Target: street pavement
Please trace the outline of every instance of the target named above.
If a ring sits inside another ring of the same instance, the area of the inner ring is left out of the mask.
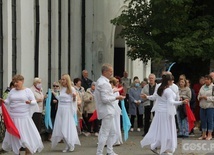
[[[37,153],[35,154],[44,155],[60,155],[64,154],[81,155],[95,155],[96,153],[97,141],[97,137],[93,135],[86,137],[84,135],[80,135],[81,146],[76,146],[74,152],[72,152],[62,153],[62,151],[65,147],[65,143],[60,143],[53,149],[51,149],[51,142],[47,141],[44,141],[44,148],[41,153]],[[150,147],[141,148],[140,143],[143,137],[142,138],[143,131],[139,132],[135,131],[129,133],[129,139],[121,145],[119,146],[115,146],[114,149],[115,152],[120,155],[154,155],[154,153],[150,151]],[[178,147],[175,152],[174,155],[214,155],[214,153],[209,153],[207,154],[194,151],[190,153],[182,153],[182,140],[185,140],[181,138],[178,138]],[[197,138],[200,136],[199,131],[195,136],[188,138],[188,140],[193,140],[197,142]],[[11,152],[7,152],[5,153],[0,153],[0,154],[5,155],[13,155],[13,153]],[[104,155],[106,154],[106,148],[104,148]],[[21,151],[21,155],[24,155],[24,151]]]

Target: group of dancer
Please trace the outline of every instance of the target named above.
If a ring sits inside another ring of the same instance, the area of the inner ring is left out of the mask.
[[[9,112],[11,118],[15,126],[18,130],[20,137],[16,137],[6,130],[5,136],[2,144],[2,148],[7,151],[13,151],[15,155],[20,155],[20,148],[25,148],[25,154],[33,154],[40,151],[44,148],[41,137],[36,125],[32,118],[33,114],[38,113],[41,111],[38,105],[38,101],[36,100],[32,90],[24,86],[24,77],[18,74],[13,77],[12,81],[14,86],[9,93],[6,99],[0,98],[1,104],[5,104]],[[120,96],[115,86],[118,79],[112,78],[113,68],[109,65],[104,65],[102,68],[102,73],[101,77],[97,80],[96,85],[95,97],[98,117],[100,119],[102,119],[102,123],[98,137],[98,141],[97,154],[101,155],[103,150],[104,146],[107,145],[107,153],[110,155],[114,154],[113,149],[113,145],[117,143],[122,143],[122,139],[120,129],[120,117],[121,111],[117,101],[125,98],[124,96]],[[62,150],[62,152],[70,152],[74,151],[76,145],[81,145],[79,139],[74,115],[75,116],[77,112],[77,93],[75,89],[72,84],[71,77],[67,74],[63,74],[60,80],[60,91],[58,95],[53,92],[55,98],[58,102],[56,117],[54,123],[53,131],[51,137],[52,148],[54,148],[62,139],[66,145],[65,149]]]
[[[177,134],[175,121],[176,107],[177,105],[188,104],[190,100],[186,99],[180,101],[178,95],[178,90],[173,82],[174,80],[173,74],[168,73],[163,74],[161,83],[155,88],[153,95],[142,94],[141,97],[143,101],[149,100],[156,101],[151,111],[156,113],[155,114],[148,132],[140,143],[142,148],[143,146],[150,145],[152,151],[157,154],[165,154],[170,155],[174,153],[177,146]],[[24,87],[24,77],[21,75],[15,75],[12,80],[14,87],[10,92],[8,96],[5,100],[0,98],[0,101],[5,104],[14,123],[19,132],[20,137],[12,136],[7,130],[1,147],[5,150],[8,151],[12,150],[16,155],[20,154],[20,148],[22,147],[26,149],[26,154],[33,154],[41,151],[44,147],[39,133],[33,121],[32,117],[33,113],[38,112],[39,108],[34,95],[29,88]],[[121,110],[118,104],[118,100],[124,100],[125,96],[120,95],[115,87],[117,80],[118,79],[112,78],[113,72],[113,67],[109,64],[104,64],[101,69],[101,74],[102,74],[95,84],[95,89],[94,96],[98,119],[102,120],[102,121],[98,137],[98,143],[96,155],[103,155],[104,146],[107,145],[107,155],[117,155],[113,149],[113,145],[117,143],[122,143],[120,128],[120,118]],[[60,93],[54,96],[59,102],[51,138],[52,148],[54,148],[62,139],[66,147],[61,152],[70,152],[74,151],[76,145],[81,145],[78,135],[75,118],[78,109],[77,98],[77,93],[68,74],[63,74],[60,80]],[[202,94],[199,98],[201,100],[205,98]],[[206,138],[203,132],[202,138]]]
[[[15,87],[10,91],[6,100],[0,99],[2,105],[2,101],[6,106],[9,112],[11,118],[13,122],[18,130],[20,136],[18,137],[11,134],[6,130],[5,136],[2,144],[2,148],[7,151],[13,151],[15,155],[19,155],[21,147],[25,148],[25,154],[33,154],[40,151],[44,148],[41,137],[32,118],[33,113],[39,112],[39,108],[37,102],[33,93],[29,88],[24,87],[24,77],[21,75],[15,75],[12,80]],[[55,97],[60,101],[58,108],[56,116],[55,123],[51,139],[53,149],[59,141],[63,140],[66,146],[63,152],[74,151],[75,145],[80,145],[80,143],[74,118],[74,116],[77,112],[76,95],[75,89],[73,88],[71,80],[69,74],[64,74],[61,78],[61,86],[60,95]]]

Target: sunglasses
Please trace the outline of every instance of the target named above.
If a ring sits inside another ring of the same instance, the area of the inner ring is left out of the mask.
[[[57,85],[53,85],[53,87],[60,87]]]

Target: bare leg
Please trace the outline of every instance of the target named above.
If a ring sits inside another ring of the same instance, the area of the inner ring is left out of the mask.
[[[25,155],[31,155],[31,153],[28,148],[25,148]]]

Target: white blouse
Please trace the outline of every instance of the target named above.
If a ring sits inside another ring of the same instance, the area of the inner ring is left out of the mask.
[[[28,115],[30,116],[30,111],[33,105],[35,106],[37,104],[33,93],[29,88],[25,88],[24,90],[20,90],[12,89],[9,93],[9,94],[6,100],[5,99],[5,103],[9,108],[9,112],[12,118],[13,117],[24,117]],[[25,102],[30,100],[32,102],[29,104],[25,104],[27,103]]]

